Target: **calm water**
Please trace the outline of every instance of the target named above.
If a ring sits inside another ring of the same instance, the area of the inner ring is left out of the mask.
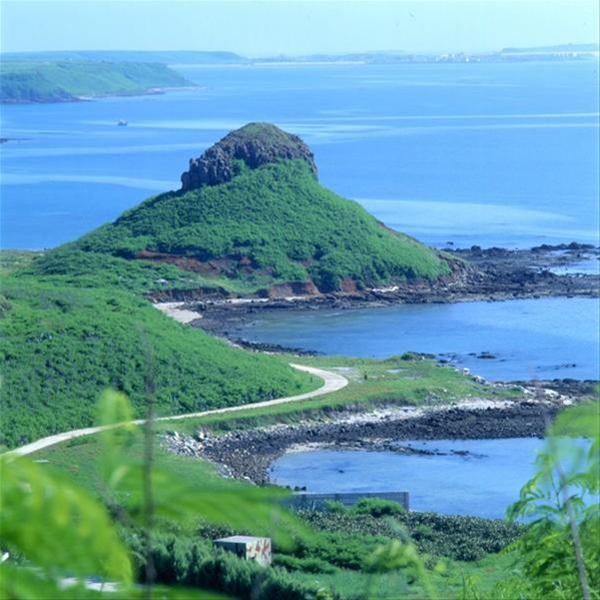
[[[598,332],[600,327],[599,304],[596,299],[574,298],[552,298],[502,302],[480,302],[451,304],[405,305],[384,308],[335,311],[279,311],[258,316],[254,322],[238,330],[237,335],[249,340],[317,351],[332,355],[348,355],[368,357],[384,357],[411,351],[453,355],[446,357],[456,364],[492,380],[518,380],[563,378],[586,379],[599,379],[599,363]],[[492,352],[496,359],[476,358],[482,352]]]
[[[322,183],[343,195],[357,199],[383,221],[433,244],[527,245],[567,241],[596,241],[598,224],[598,68],[596,62],[435,65],[358,65],[185,68],[181,71],[203,88],[155,96],[107,99],[73,104],[2,106],[2,136],[17,139],[2,145],[2,247],[47,248],[73,239],[153,194],[176,187],[190,157],[196,156],[230,129],[252,120],[269,120],[304,137],[315,151]],[[116,127],[119,118],[129,121],[129,127]]]
[[[304,486],[311,492],[409,491],[411,510],[440,512],[446,514],[471,515],[492,518],[502,518],[508,506],[518,498],[520,489],[534,472],[535,453],[542,446],[542,441],[534,438],[514,438],[494,440],[447,440],[407,442],[401,444],[431,450],[436,450],[448,454],[431,456],[359,451],[311,451],[286,454],[275,462],[270,477],[281,485]],[[450,454],[454,450],[471,452],[468,456]]]

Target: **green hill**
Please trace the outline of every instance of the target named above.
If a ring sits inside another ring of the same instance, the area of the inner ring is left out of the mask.
[[[70,250],[104,254],[133,261],[150,261],[156,264],[172,264],[205,277],[240,282],[253,288],[301,282],[307,292],[345,290],[388,284],[433,280],[451,273],[447,261],[436,251],[407,236],[388,229],[355,202],[345,199],[319,185],[311,152],[299,139],[267,124],[250,124],[226,137],[190,164],[190,170],[182,175],[183,190],[163,194],[150,199],[70,246]]]
[[[0,360],[2,364],[2,386],[0,390],[0,445],[16,446],[53,433],[92,425],[95,420],[95,404],[101,391],[107,387],[120,389],[129,395],[140,417],[145,415],[146,397],[145,378],[150,369],[156,385],[156,410],[158,414],[167,415],[251,402],[299,393],[318,386],[319,382],[271,357],[235,349],[197,329],[182,325],[163,315],[146,301],[126,292],[104,288],[80,288],[40,282],[30,277],[8,277],[3,280],[0,301]]]
[[[174,87],[190,85],[183,77],[163,64],[134,62],[64,61],[13,61],[3,60],[0,72],[0,103],[58,102],[73,101],[83,97],[95,97],[111,95],[129,95],[145,93],[155,88]]]

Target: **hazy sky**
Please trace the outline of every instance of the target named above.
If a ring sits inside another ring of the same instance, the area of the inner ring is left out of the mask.
[[[100,49],[229,50],[252,56],[271,54],[293,54],[374,50],[400,50],[417,51],[440,50],[480,50],[497,49],[507,46],[525,46],[598,41],[599,8],[596,0],[548,0],[406,1],[402,0],[322,1],[249,0],[245,1],[164,0],[78,0],[74,1],[34,0],[0,0],[2,51]]]

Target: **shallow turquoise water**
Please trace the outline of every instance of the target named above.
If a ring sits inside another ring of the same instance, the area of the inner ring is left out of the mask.
[[[445,514],[470,515],[491,518],[503,518],[509,505],[518,499],[519,491],[535,471],[534,461],[537,450],[541,448],[542,441],[534,437],[491,440],[448,440],[400,442],[415,448],[438,451],[447,454],[434,456],[416,455],[403,455],[381,452],[321,450],[286,454],[274,463],[271,474],[272,480],[282,485],[306,486],[308,492],[358,492],[409,491],[411,510],[439,512]],[[455,455],[451,451],[469,451],[467,456]]]

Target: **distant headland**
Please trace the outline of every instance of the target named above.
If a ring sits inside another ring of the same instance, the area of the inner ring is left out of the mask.
[[[179,87],[192,85],[176,72],[165,65],[160,63],[122,61],[118,62],[83,60],[72,60],[50,61],[41,59],[31,60],[9,60],[3,54],[0,75],[0,102],[16,104],[58,102],[70,102],[112,95],[136,95],[159,92],[163,88]]]

